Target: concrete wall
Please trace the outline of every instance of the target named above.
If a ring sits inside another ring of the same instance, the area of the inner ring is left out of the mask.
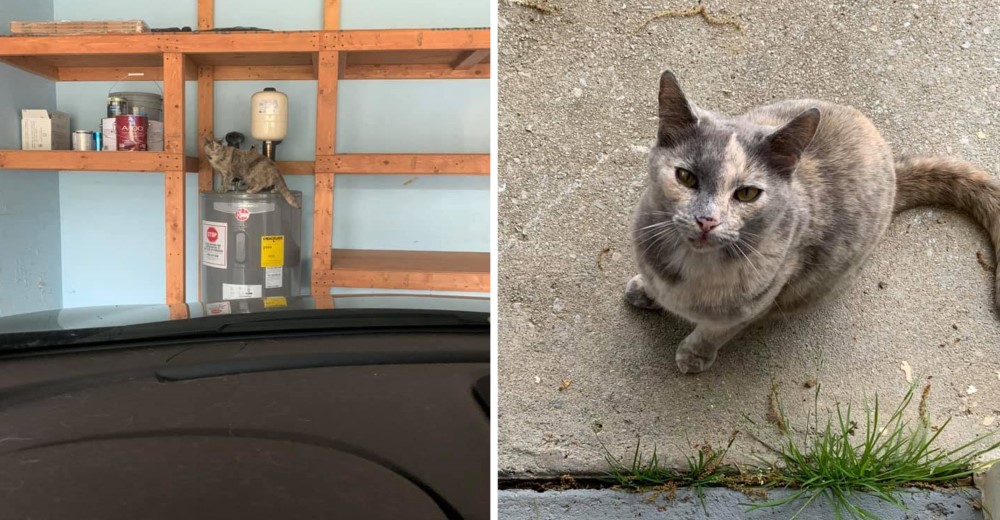
[[[59,176],[56,172],[0,170],[0,316],[23,313],[60,307],[62,298],[60,270]],[[55,86],[49,81],[0,63],[0,149],[19,149],[21,145],[20,132],[20,109],[25,108],[56,108]],[[31,0],[3,0],[3,6],[0,10],[0,34],[7,34],[10,20],[52,19],[53,9],[51,2]]]
[[[164,300],[163,174],[83,174],[63,171],[59,177],[62,219],[64,302],[65,307],[107,304],[156,303]],[[389,176],[345,176],[338,176],[334,218],[336,247],[489,251],[489,181],[488,177],[420,178]],[[339,90],[338,152],[489,153],[489,84],[488,80],[425,81],[343,81]],[[216,87],[216,132],[219,137],[234,129],[249,136],[249,96],[266,86],[273,86],[290,95],[290,133],[277,152],[280,160],[313,160],[316,86],[314,81],[289,82],[217,82]],[[346,28],[489,26],[490,8],[488,0],[344,0],[341,25]],[[196,26],[196,0],[180,0],[167,4],[145,0],[54,0],[56,19],[141,18],[154,27]],[[321,0],[288,0],[278,9],[263,0],[216,1],[216,26],[253,26],[282,30],[320,29]],[[74,128],[93,128],[101,116],[111,82],[60,83],[55,87],[60,109],[72,113]],[[197,300],[197,176],[190,174],[186,196],[187,236],[187,299]],[[196,83],[187,82],[187,154],[196,154]],[[304,215],[312,214],[312,179],[308,176],[287,176],[289,187],[304,192]],[[304,271],[310,271],[312,221],[303,219]],[[154,83],[128,83],[115,89],[158,91]],[[308,289],[309,278],[304,276],[303,289]]]

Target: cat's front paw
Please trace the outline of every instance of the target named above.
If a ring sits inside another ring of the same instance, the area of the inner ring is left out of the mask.
[[[636,275],[627,283],[624,297],[626,302],[636,307],[646,309],[658,309],[662,308],[645,292],[645,282],[642,275]]]
[[[712,366],[717,358],[716,353],[707,356],[697,354],[699,353],[678,348],[675,359],[678,367],[681,372],[687,374],[695,374],[703,372]]]
[[[713,365],[717,357],[718,349],[714,348],[707,344],[692,345],[694,342],[689,336],[678,346],[675,357],[676,363],[680,371],[686,374],[695,374],[703,372]]]

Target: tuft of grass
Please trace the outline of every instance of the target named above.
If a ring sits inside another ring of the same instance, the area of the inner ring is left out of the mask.
[[[685,455],[687,469],[674,470],[661,464],[655,445],[649,458],[644,456],[638,439],[633,453],[624,459],[613,457],[600,439],[610,469],[607,478],[621,488],[633,491],[653,490],[666,485],[688,486],[695,489],[704,506],[703,487],[721,485],[738,489],[751,485],[794,490],[779,499],[743,504],[749,511],[801,503],[791,519],[797,519],[809,505],[822,497],[830,503],[836,519],[878,520],[876,516],[851,501],[854,492],[867,492],[905,511],[906,507],[901,498],[901,490],[909,487],[938,488],[966,479],[997,461],[981,461],[984,455],[1000,447],[1000,440],[980,449],[974,446],[994,433],[978,437],[954,449],[946,450],[934,444],[950,422],[950,418],[937,427],[932,426],[926,406],[930,391],[929,382],[921,391],[916,422],[911,422],[905,413],[912,403],[918,384],[911,384],[901,401],[887,416],[877,395],[871,404],[866,400],[863,417],[855,413],[852,404],[838,405],[821,422],[818,404],[820,385],[815,386],[813,410],[807,414],[804,430],[796,434],[776,397],[768,403],[770,411],[776,412],[782,435],[781,444],[771,445],[751,433],[752,438],[778,455],[778,465],[759,458],[762,465],[751,474],[722,462],[738,432],[734,432],[725,448],[717,450],[706,444],[693,455]]]
[[[846,515],[855,519],[878,519],[873,514],[850,501],[855,491],[867,492],[904,510],[905,506],[900,497],[900,489],[917,485],[924,487],[945,484],[970,477],[993,462],[976,462],[979,458],[1000,446],[1000,441],[983,448],[973,448],[983,437],[978,437],[952,450],[945,450],[933,444],[950,422],[950,418],[936,429],[931,426],[926,410],[926,403],[930,390],[929,383],[921,394],[918,421],[912,425],[905,413],[912,401],[917,385],[912,383],[900,403],[886,418],[877,395],[872,405],[865,404],[865,412],[861,424],[855,420],[852,405],[837,405],[822,424],[817,409],[807,416],[806,427],[800,440],[790,429],[783,430],[784,438],[781,445],[773,446],[753,437],[778,455],[780,469],[772,485],[796,489],[783,498],[750,505],[748,511],[802,502],[792,519],[797,518],[807,506],[822,496],[828,500],[838,520]],[[819,389],[817,385],[815,397],[818,402]]]
[[[657,450],[654,445],[650,458],[644,459],[641,450],[641,440],[637,438],[636,447],[629,461],[613,456],[602,441],[601,445],[605,453],[605,459],[611,467],[607,477],[618,486],[627,490],[638,491],[667,486],[686,486],[694,489],[705,508],[703,487],[723,485],[730,467],[722,464],[724,457],[739,432],[733,432],[725,448],[717,449],[706,443],[699,448],[694,455],[684,455],[687,465],[686,471],[678,471],[662,465],[658,459]]]

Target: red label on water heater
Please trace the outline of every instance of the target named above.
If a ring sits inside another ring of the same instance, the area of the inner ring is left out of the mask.
[[[213,227],[209,227],[206,234],[208,240],[213,243],[217,241],[218,237],[218,231]]]
[[[241,222],[244,222],[248,220],[250,216],[250,211],[246,208],[238,208],[235,214],[236,219]]]

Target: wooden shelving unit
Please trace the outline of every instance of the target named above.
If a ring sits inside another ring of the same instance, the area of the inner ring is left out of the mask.
[[[489,175],[489,154],[337,154],[336,149],[337,84],[342,79],[477,79],[490,77],[490,29],[339,30],[340,0],[324,0],[324,31],[154,33],[127,35],[31,36],[0,36],[0,61],[55,81],[163,81],[164,98],[164,152],[101,152],[0,150],[0,168],[26,170],[163,172],[165,180],[166,302],[184,314],[185,291],[184,196],[185,172],[199,172],[199,190],[212,189],[212,171],[201,151],[198,158],[184,156],[184,81],[198,81],[198,138],[214,135],[214,82],[240,80],[317,80],[317,113],[315,161],[278,162],[284,175],[314,175],[312,295],[327,295],[331,286],[352,287],[489,292],[489,253],[362,250],[332,249],[333,192],[338,174]],[[214,0],[198,0],[198,30],[213,28]]]

